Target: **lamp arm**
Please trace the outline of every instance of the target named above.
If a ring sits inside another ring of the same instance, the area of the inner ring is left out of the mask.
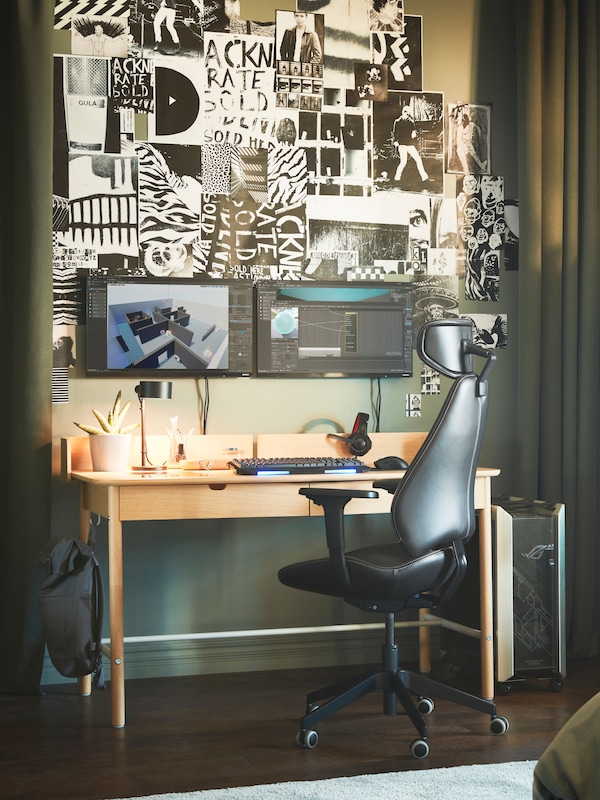
[[[139,398],[141,422],[141,463],[142,467],[147,466],[147,453],[146,430],[145,398],[141,397]]]

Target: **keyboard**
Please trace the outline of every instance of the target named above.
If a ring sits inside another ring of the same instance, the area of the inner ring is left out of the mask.
[[[370,471],[370,467],[358,459],[351,457],[285,457],[281,458],[239,458],[228,461],[229,465],[237,474],[248,475],[322,474],[353,474]]]

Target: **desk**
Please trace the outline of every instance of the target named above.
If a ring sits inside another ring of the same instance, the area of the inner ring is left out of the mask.
[[[110,647],[105,650],[111,661],[112,725],[119,728],[125,726],[125,666],[124,661],[122,523],[128,521],[193,519],[291,517],[322,516],[322,509],[298,493],[299,487],[330,485],[355,487],[362,484],[367,488],[374,479],[402,478],[403,472],[362,473],[342,478],[338,475],[240,476],[228,470],[197,470],[169,469],[166,473],[146,476],[127,471],[116,473],[90,471],[88,437],[61,440],[62,470],[64,478],[78,481],[80,492],[80,538],[87,541],[91,513],[108,519],[108,591],[110,602]],[[481,689],[483,697],[492,699],[494,694],[494,660],[491,507],[491,478],[499,474],[499,469],[478,468],[475,489],[475,505],[478,510],[480,543]],[[246,453],[262,456],[341,454],[344,444],[327,439],[326,434],[300,434],[291,436],[266,435],[255,437],[202,437],[203,458],[210,458],[210,451],[218,455],[225,446],[235,445]],[[381,434],[369,434],[374,444],[367,464],[382,456],[395,453],[411,460],[425,434]],[[354,499],[346,509],[353,514],[387,513],[390,507],[391,495],[383,491],[377,500]],[[428,628],[419,628],[424,632],[421,668],[427,670]],[[81,694],[90,694],[92,681],[88,676],[80,681]]]

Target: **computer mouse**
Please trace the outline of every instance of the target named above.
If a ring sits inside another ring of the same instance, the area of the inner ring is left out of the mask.
[[[398,456],[385,456],[373,462],[376,469],[384,470],[388,471],[405,470],[407,469],[409,465],[405,460]]]

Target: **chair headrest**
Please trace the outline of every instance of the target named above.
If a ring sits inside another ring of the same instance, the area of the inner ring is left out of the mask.
[[[420,329],[417,339],[417,352],[421,360],[426,364],[442,374],[455,379],[463,375],[473,373],[473,364],[471,355],[464,346],[463,342],[470,344],[473,338],[472,325],[471,320],[460,318],[452,318],[433,321],[427,323]]]
[[[448,319],[435,320],[425,324],[420,330],[417,339],[417,353],[423,362],[445,376],[456,379],[464,375],[475,373],[472,356],[476,355],[485,359],[485,364],[478,375],[477,386],[477,394],[481,396],[487,393],[487,377],[496,360],[495,354],[489,349],[473,344],[473,332],[471,320],[462,318],[452,318]]]

